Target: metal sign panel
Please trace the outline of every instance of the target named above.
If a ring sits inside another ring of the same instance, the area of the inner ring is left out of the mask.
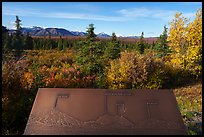
[[[160,134],[186,134],[186,129],[179,111],[175,97],[171,90],[139,90],[123,89],[119,90],[101,89],[83,89],[49,88],[40,88],[36,96],[27,124],[24,135],[38,134],[42,135],[47,134],[53,135],[90,134],[136,134],[151,134],[155,135]]]

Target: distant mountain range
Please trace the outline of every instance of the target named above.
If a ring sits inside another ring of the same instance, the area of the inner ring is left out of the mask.
[[[41,27],[34,26],[31,28],[25,28],[25,27],[21,29],[22,34],[26,35],[28,33],[32,36],[50,36],[48,35],[55,36],[86,36],[87,34],[86,32],[74,31],[67,30],[63,28],[45,28],[45,29]],[[104,33],[100,33],[96,35],[99,37],[112,37],[109,35]],[[15,33],[15,30],[9,30],[9,33]]]
[[[83,32],[71,31],[61,28],[44,28],[46,29],[39,27],[35,26],[31,28],[21,28],[21,30],[22,34],[26,35],[28,33],[32,36],[50,36],[48,35],[55,36],[83,36],[87,34]],[[9,30],[9,33],[15,33],[15,30]]]
[[[31,28],[27,28],[25,27],[21,29],[22,34],[26,35],[28,33],[32,36],[50,36],[48,35],[55,36],[86,36],[87,34],[86,32],[74,31],[67,30],[63,28],[45,28],[34,26]],[[101,37],[106,38],[111,37],[111,35],[109,35],[103,32],[97,34],[96,33],[97,37]],[[141,36],[127,36],[127,38],[138,38]],[[13,29],[9,30],[9,33],[15,33],[15,30],[11,30]],[[125,37],[123,36],[118,36],[121,37]]]

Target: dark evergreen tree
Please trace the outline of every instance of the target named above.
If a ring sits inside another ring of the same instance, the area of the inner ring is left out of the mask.
[[[12,39],[13,44],[11,45],[13,45],[15,50],[22,50],[23,48],[23,41],[22,43],[23,36],[21,34],[21,21],[17,15],[16,18],[15,24],[16,28],[16,33],[13,35],[15,35]]]
[[[23,49],[29,50],[33,49],[33,40],[31,36],[30,36],[28,32],[24,38],[23,45],[24,45]]]
[[[12,49],[11,42],[11,38],[8,33],[7,31],[5,34],[4,42],[5,41],[3,46],[3,50],[6,51],[11,50]]]
[[[67,40],[63,39],[63,50],[65,51],[68,47],[68,45]]]
[[[117,40],[117,39],[116,35],[113,31],[111,39],[112,42],[116,42]]]
[[[21,21],[18,17],[17,15],[16,17],[16,22],[15,20],[16,26],[16,30],[19,31],[20,31],[22,23],[21,25]]]
[[[39,38],[37,43],[38,47],[38,49],[44,49],[44,39]]]
[[[8,29],[4,26],[2,26],[2,34],[4,34],[8,32]]]
[[[43,48],[44,50],[48,50],[52,48],[52,44],[51,35],[49,31],[49,35],[48,38],[45,38],[41,39],[41,41],[43,44]]]
[[[155,42],[153,40],[153,44],[152,42],[151,46],[152,51],[155,47]]]
[[[20,30],[21,28],[21,24],[22,26],[21,21],[17,15],[16,17],[15,25],[16,27],[16,34],[19,35],[21,34]]]
[[[145,47],[144,36],[144,32],[142,32],[139,43],[139,50],[140,54],[143,54],[144,52]]]
[[[17,39],[15,34],[13,34],[11,38],[12,38],[11,41],[11,43],[12,49],[16,49],[17,45]]]
[[[115,59],[119,57],[120,49],[120,45],[118,40],[117,42],[117,38],[115,34],[116,33],[112,33],[111,42],[107,43],[107,45],[104,52],[104,57],[107,59]]]
[[[94,24],[89,24],[89,27],[87,29],[87,34],[88,32],[87,36],[87,40],[94,41],[95,41],[96,36],[94,32],[95,26],[94,28]]]
[[[43,49],[47,50],[52,49],[52,39],[50,38],[46,39],[42,39],[43,45]]]
[[[162,34],[161,34],[157,43],[155,46],[155,50],[157,51],[157,56],[162,58],[167,55],[170,51],[170,50],[167,44],[168,43],[167,40],[168,35],[167,34],[167,28],[165,24],[164,29]]]
[[[76,63],[82,66],[87,69],[87,73],[88,75],[93,74],[102,74],[103,72],[104,65],[102,59],[103,54],[104,50],[104,46],[102,46],[101,41],[95,41],[96,34],[95,36],[94,31],[94,29],[93,24],[90,24],[88,28],[87,29],[88,35],[86,40],[81,42],[79,42],[79,46],[73,46],[76,48],[77,54],[76,59]]]
[[[36,50],[38,49],[38,43],[37,45],[38,41],[37,39],[33,39],[33,49]]]
[[[58,50],[63,50],[63,38],[62,40],[61,35],[58,41]]]
[[[5,44],[8,45],[5,43],[9,43],[7,42],[8,38],[8,31],[6,27],[4,26],[2,26],[2,44],[3,48],[2,48],[4,52],[4,49],[8,49],[9,48],[5,48]],[[7,46],[6,45],[6,47],[7,47]]]

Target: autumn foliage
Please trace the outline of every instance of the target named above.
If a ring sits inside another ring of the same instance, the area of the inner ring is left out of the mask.
[[[202,11],[203,10],[199,9],[196,14],[194,21],[190,22],[185,18],[183,17],[181,13],[176,13],[175,18],[173,21],[169,23],[170,27],[169,34],[168,39],[167,37],[169,47],[170,47],[173,52],[170,56],[170,60],[168,63],[172,64],[172,67],[181,68],[181,69],[190,71],[193,75],[200,76],[201,76],[202,64]]]
[[[117,38],[114,34],[110,40],[100,40],[95,37],[93,24],[89,26],[88,31],[89,36],[87,38],[70,40],[62,37],[57,39],[45,38],[33,38],[33,42],[29,37],[25,38],[26,47],[30,43],[33,43],[33,48],[26,48],[31,50],[23,50],[20,58],[15,58],[16,51],[11,45],[15,45],[15,40],[10,46],[8,40],[10,40],[6,30],[2,37],[3,39],[4,51],[2,63],[2,112],[3,134],[22,134],[38,88],[56,88],[99,88],[122,89],[151,89],[174,88],[177,86],[189,85],[188,81],[194,81],[201,77],[202,71],[202,9],[198,9],[195,18],[191,21],[183,17],[181,13],[176,13],[173,21],[169,23],[168,33],[165,25],[163,33],[155,43],[148,42],[142,37],[138,40],[133,39],[128,42],[121,38]],[[17,38],[12,36],[12,39]]]
[[[153,58],[153,53],[148,53],[144,55],[141,54],[137,52],[130,51],[125,51],[121,53],[121,57],[118,59],[114,60],[110,62],[110,68],[106,71],[108,71],[107,76],[107,80],[109,84],[109,87],[115,89],[122,88],[126,88],[147,89],[157,89],[162,87],[163,81],[165,77],[164,76],[165,72],[164,71],[164,67],[161,61],[162,60],[157,60]]]

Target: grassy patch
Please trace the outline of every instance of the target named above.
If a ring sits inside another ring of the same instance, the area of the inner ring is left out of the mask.
[[[201,135],[202,133],[202,84],[203,83],[199,82],[196,84],[175,89],[174,88],[174,93],[176,97],[181,114],[183,118],[184,123],[186,126],[188,135]]]

